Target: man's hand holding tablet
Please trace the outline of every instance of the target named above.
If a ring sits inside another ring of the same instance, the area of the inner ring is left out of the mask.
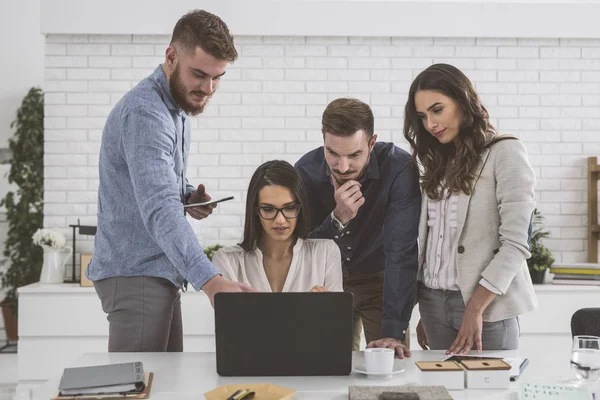
[[[199,184],[197,189],[189,197],[184,205],[185,212],[195,219],[201,220],[207,217],[211,214],[217,203],[233,199],[233,197],[230,197],[216,200],[212,200],[211,196],[206,193],[205,185]]]
[[[215,205],[215,207],[211,207],[215,209],[217,203],[228,201],[234,199],[234,196],[230,196],[224,198],[206,201],[207,202],[195,203],[189,203],[184,205],[184,208],[189,209],[189,208],[193,208],[211,206]]]

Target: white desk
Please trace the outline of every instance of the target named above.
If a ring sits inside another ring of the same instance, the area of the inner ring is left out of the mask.
[[[297,390],[295,399],[347,399],[349,385],[399,385],[416,383],[414,362],[421,360],[439,360],[443,355],[443,351],[415,351],[411,359],[395,361],[404,365],[406,371],[389,379],[374,379],[354,372],[348,376],[318,377],[221,377],[216,374],[215,353],[88,353],[79,358],[73,366],[85,366],[134,361],[142,361],[146,371],[153,371],[155,375],[150,398],[154,400],[197,400],[203,398],[202,394],[222,385],[236,383],[271,383]],[[508,390],[454,390],[450,392],[454,399],[517,399],[519,381],[531,381],[544,377],[558,379],[562,377],[575,377],[569,366],[570,345],[557,349],[547,349],[548,357],[542,358],[530,359],[530,364],[517,382],[513,382]],[[34,391],[33,400],[47,400],[56,394],[59,378],[55,377]],[[490,352],[489,354],[511,357],[516,356],[515,352]],[[353,362],[361,362],[363,358],[362,352],[355,352]],[[528,351],[522,350],[519,355],[527,357]]]
[[[108,334],[108,322],[93,288],[83,288],[76,284],[42,285],[35,283],[19,289],[19,314],[18,393],[27,398],[29,391],[55,376],[85,353],[107,352]],[[571,342],[570,329],[570,319],[573,312],[582,307],[600,307],[600,286],[570,286],[536,285],[535,289],[540,305],[538,309],[520,317],[521,334],[520,345],[522,349],[536,348],[547,349],[569,347]],[[214,322],[213,309],[204,293],[191,291],[182,295],[182,306],[185,352],[214,352]],[[419,348],[414,329],[419,318],[418,308],[415,308],[411,321],[411,345],[414,350]]]

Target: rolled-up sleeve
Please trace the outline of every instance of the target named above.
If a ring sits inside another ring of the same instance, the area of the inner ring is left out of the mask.
[[[416,169],[413,162],[409,161],[396,177],[393,182],[383,228],[383,240],[385,260],[385,271],[383,303],[382,337],[390,337],[404,340],[414,305],[418,264],[418,227],[421,209],[421,194]]]
[[[500,247],[492,260],[482,273],[482,277],[486,280],[503,294],[507,291],[512,281],[526,259],[530,257],[529,246],[529,228],[533,211],[535,207],[535,199],[534,195],[535,177],[533,169],[529,163],[525,147],[519,140],[506,140],[493,146],[496,153],[494,166],[496,185],[496,195],[500,219],[499,235]]]
[[[174,170],[173,154],[176,141],[176,135],[173,123],[148,107],[138,106],[122,116],[123,121],[122,145],[137,204],[145,227],[150,235],[161,248],[179,273],[198,290],[210,279],[219,273],[204,253],[192,229],[184,215],[180,190]]]

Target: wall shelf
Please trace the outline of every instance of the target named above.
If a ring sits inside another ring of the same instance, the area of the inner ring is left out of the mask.
[[[598,165],[598,157],[588,157],[588,238],[588,263],[598,263],[598,242],[600,239],[600,226],[598,222],[598,181],[600,178],[600,165]]]

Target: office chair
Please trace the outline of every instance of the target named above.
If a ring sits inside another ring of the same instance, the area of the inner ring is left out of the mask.
[[[579,335],[600,336],[600,308],[585,308],[577,310],[572,316],[571,321],[571,332],[573,337]]]

